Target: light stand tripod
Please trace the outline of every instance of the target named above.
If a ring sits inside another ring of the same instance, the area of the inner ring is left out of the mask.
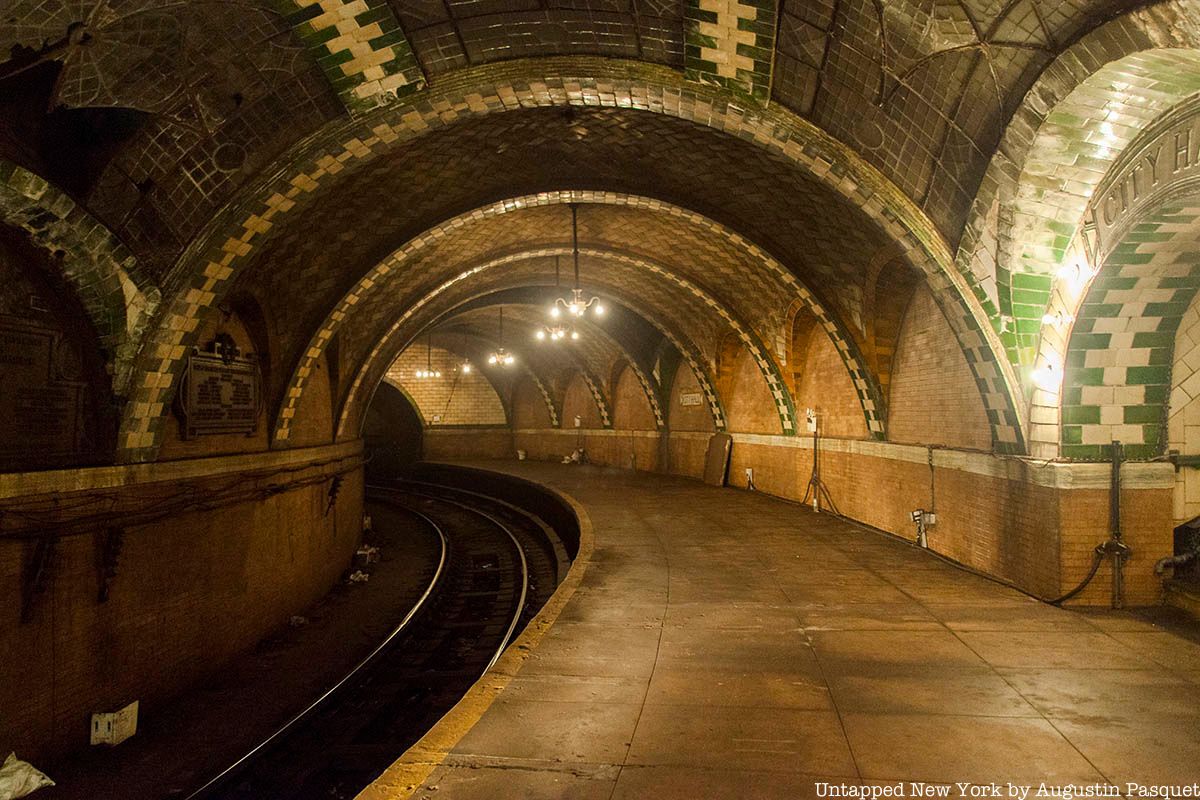
[[[816,412],[810,408],[806,412],[808,426],[813,436],[813,464],[812,473],[802,503],[807,504],[811,502],[812,510],[819,513],[822,509],[822,504],[826,505],[826,509],[840,516],[840,514],[820,476],[819,428]]]

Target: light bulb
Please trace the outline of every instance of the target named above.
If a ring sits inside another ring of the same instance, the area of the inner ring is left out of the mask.
[[[560,308],[556,305],[551,307],[550,312],[550,317],[557,319],[560,315]]]
[[[540,330],[535,333],[535,338],[539,340],[545,340],[545,332],[542,330]]]
[[[598,315],[603,315],[605,312],[605,307],[601,304],[597,304],[595,308],[595,313]]]
[[[472,370],[472,366],[468,363],[464,363],[461,367],[461,371],[464,373],[470,373]]]
[[[1074,317],[1061,311],[1058,312],[1045,314],[1042,318],[1042,323],[1048,325],[1063,326],[1069,324],[1074,321]]]
[[[1036,386],[1046,392],[1057,393],[1061,383],[1062,377],[1061,372],[1054,361],[1047,359],[1032,373],[1032,378]]]
[[[507,365],[511,365],[514,361],[514,357],[511,355],[507,355],[505,358],[505,364]]]
[[[494,354],[490,356],[489,355],[488,363],[491,364],[496,364],[497,362],[497,358]]]
[[[578,340],[579,338],[579,333],[576,331],[572,331],[571,335],[571,339],[574,340]]]

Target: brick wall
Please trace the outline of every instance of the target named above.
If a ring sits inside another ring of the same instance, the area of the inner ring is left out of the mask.
[[[612,393],[613,415],[613,427],[620,429],[647,430],[653,431],[657,428],[653,412],[642,386],[632,369],[627,366],[621,370]]]
[[[462,357],[435,346],[427,357],[425,345],[418,345],[405,350],[389,368],[386,379],[406,392],[416,404],[426,425],[504,425],[508,422],[502,402],[491,383],[478,367],[466,372],[461,371]],[[415,370],[426,369],[428,365],[442,373],[442,377],[434,379],[422,379],[415,377]]]
[[[44,497],[55,491],[62,507],[70,507],[99,492],[116,497],[117,506],[131,508],[162,502],[163,495],[184,489],[267,485],[266,477],[249,478],[248,473],[334,461],[282,475],[271,480],[321,479],[316,484],[282,492],[261,500],[175,515],[169,519],[126,529],[109,601],[98,603],[97,546],[92,534],[60,539],[44,593],[36,597],[30,622],[20,622],[22,576],[32,552],[32,543],[0,540],[0,651],[7,655],[0,663],[0,742],[36,762],[87,744],[90,715],[140,700],[142,717],[152,715],[162,702],[253,645],[267,633],[325,594],[346,567],[360,538],[362,505],[361,467],[346,475],[334,509],[326,516],[328,481],[323,477],[359,459],[357,444],[345,445],[276,453],[127,467],[0,476],[4,507],[30,498],[16,498],[17,485]],[[153,466],[158,483],[142,483]],[[87,491],[71,491],[91,482],[95,485]]]
[[[865,438],[868,432],[862,406],[844,362],[827,335],[819,329],[808,336],[799,361],[793,363],[793,375],[798,375],[794,390],[794,399],[798,419],[803,420],[806,408],[817,410],[822,435],[849,438]]]
[[[660,469],[665,472],[696,478],[703,477],[705,455],[709,438],[715,430],[712,415],[696,377],[691,368],[685,363],[680,363],[674,376],[665,411],[670,435],[666,437],[665,444],[660,451],[661,459]],[[699,405],[682,406],[681,395],[698,395],[702,398]]]
[[[721,387],[720,394],[724,401],[729,431],[760,433],[778,433],[782,430],[779,414],[766,381],[753,358],[739,342],[732,340],[722,351],[718,372]]]
[[[1055,597],[1076,585],[1090,567],[1093,548],[1109,536],[1107,464],[1038,464],[962,450],[934,449],[931,471],[928,448],[864,440],[829,439],[822,448],[822,477],[840,514],[907,539],[916,539],[910,512],[918,508],[937,510],[938,523],[928,531],[931,549],[1043,597]],[[633,454],[638,469],[652,469],[697,478],[701,476],[709,433],[668,432],[663,443],[657,434],[599,430],[565,431],[517,430],[515,440],[534,459],[559,460],[582,442],[592,463],[628,468]],[[1161,582],[1152,570],[1155,560],[1171,552],[1170,488],[1173,478],[1170,464],[1126,464],[1122,496],[1124,536],[1135,553],[1125,572],[1127,604],[1152,605],[1161,601]],[[730,485],[745,488],[745,468],[753,468],[757,490],[796,501],[803,499],[812,468],[811,441],[806,438],[735,433],[730,470]],[[1112,576],[1106,563],[1091,586],[1074,604],[1107,605]]]
[[[563,428],[574,428],[574,417],[579,416],[581,420],[581,427],[585,429],[602,428],[599,410],[589,388],[581,375],[577,373],[569,381],[564,395],[561,419]]]
[[[897,442],[941,445],[984,450],[991,450],[990,427],[986,412],[972,373],[954,335],[927,287],[922,285],[913,297],[901,328],[889,400],[888,419],[888,440]]]
[[[509,428],[464,427],[449,429],[426,428],[423,438],[423,458],[429,460],[450,460],[476,458],[510,458],[515,456],[513,433]]]
[[[906,538],[916,538],[909,512],[936,507],[939,523],[929,531],[929,547],[971,566],[1012,582],[1033,593],[1053,597],[1071,588],[1087,573],[1093,548],[1109,535],[1107,464],[1062,464],[1045,466],[962,451],[935,450],[932,474],[927,449],[879,442],[827,441],[821,455],[822,478],[841,514]],[[1171,551],[1171,531],[1169,502],[1170,466],[1163,464],[1129,464],[1125,469],[1122,518],[1126,539],[1135,552],[1125,576],[1130,604],[1153,605],[1161,600],[1161,582],[1153,572],[1154,561]],[[811,474],[812,454],[808,440],[735,436],[730,474],[731,484],[745,487],[744,468],[753,467],[757,489],[792,499],[802,499]],[[1078,602],[1103,604],[1109,601],[1106,572]]]
[[[551,419],[543,397],[538,388],[530,378],[524,377],[516,382],[512,395],[513,425],[514,429],[541,428],[551,428]]]

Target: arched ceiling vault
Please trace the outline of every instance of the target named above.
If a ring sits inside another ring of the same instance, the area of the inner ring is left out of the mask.
[[[667,69],[624,69],[616,61],[572,61],[587,78],[561,78],[562,65],[513,62],[505,68],[524,77],[510,82],[480,69],[312,136],[278,168],[239,196],[195,240],[172,274],[173,298],[143,351],[146,376],[123,426],[124,459],[153,458],[165,404],[177,380],[181,355],[193,336],[195,317],[235,284],[257,286],[260,296],[274,296],[281,282],[303,287],[307,302],[292,307],[280,329],[315,329],[338,299],[400,242],[419,235],[432,223],[520,192],[560,190],[563,173],[577,186],[640,193],[682,202],[744,237],[802,279],[821,286],[822,303],[845,330],[854,330],[864,266],[877,249],[897,245],[906,260],[924,271],[970,357],[992,416],[999,449],[1021,449],[1020,426],[1010,399],[1011,372],[993,358],[998,341],[952,265],[943,238],[914,204],[852,151],[782,109],[750,109],[730,102],[730,95],[689,82]]]
[[[455,331],[467,331],[479,336],[488,330],[499,342],[498,315],[501,308],[505,313],[505,330],[503,346],[543,382],[552,388],[556,406],[561,409],[563,405],[563,393],[570,377],[577,373],[582,376],[596,405],[603,426],[607,428],[612,426],[611,403],[598,369],[604,369],[617,350],[610,343],[586,351],[580,348],[538,347],[531,341],[540,321],[539,308],[522,304],[500,303],[495,306],[478,308],[458,314],[440,324],[439,328]],[[484,363],[482,369],[491,373],[508,372],[511,368]]]
[[[510,339],[509,349],[524,353],[532,353],[554,362],[565,362],[575,367],[583,367],[600,388],[608,410],[612,410],[615,388],[610,381],[615,363],[626,363],[633,369],[659,428],[664,427],[665,419],[658,394],[641,364],[644,360],[627,349],[610,329],[622,325],[622,316],[629,313],[609,301],[606,319],[582,317],[566,320],[580,336],[578,340],[570,339],[554,342],[536,339],[536,333],[545,328],[548,304],[504,304],[506,324],[511,320],[520,333]],[[485,324],[496,316],[495,307],[481,306],[468,311],[459,312],[437,326],[435,330],[454,330],[463,325]]]
[[[790,303],[796,299],[808,304],[841,354],[858,390],[869,431],[883,435],[883,396],[873,370],[862,357],[858,337],[840,323],[838,317],[776,260],[723,226],[677,206],[634,196],[592,192],[563,192],[516,198],[462,215],[418,237],[380,263],[343,296],[304,349],[289,387],[279,389],[293,407],[299,403],[312,364],[335,334],[346,353],[358,354],[384,333],[397,308],[423,302],[424,296],[443,291],[437,281],[480,266],[474,261],[495,253],[508,253],[481,263],[508,269],[520,247],[564,256],[564,283],[570,283],[570,216],[563,202],[584,201],[578,213],[584,257],[604,259],[597,270],[623,293],[640,293],[643,283],[674,284],[656,312],[671,317],[673,308],[700,305],[683,319],[718,318],[718,326],[734,328],[754,357],[777,403],[784,433],[794,432],[794,410],[779,367],[786,358],[784,329]],[[693,332],[689,336],[706,350],[709,361],[715,360],[715,338]],[[277,295],[285,307],[302,302],[282,287]],[[290,417],[286,410],[275,434],[285,441]],[[473,275],[460,279],[465,288],[479,278]]]
[[[584,288],[632,309],[675,343],[695,369],[709,374],[716,359],[718,343],[726,331],[734,330],[752,352],[768,386],[782,387],[776,396],[781,428],[793,416],[792,405],[776,365],[750,326],[740,320],[703,293],[655,263],[610,252],[585,248],[583,252]],[[529,285],[551,286],[553,281],[553,255],[570,256],[568,249],[561,247],[515,253],[475,266],[469,280],[451,280],[452,284],[406,301],[404,305],[427,309],[418,320],[445,313],[459,304],[482,293]],[[368,374],[387,359],[408,334],[412,326],[394,326],[394,310],[372,319],[369,308],[354,308],[341,331],[356,334],[341,341],[346,357]],[[302,379],[287,389],[287,407],[297,407],[304,398]],[[286,437],[288,415],[284,415],[275,435]],[[648,354],[641,359],[650,364]],[[375,351],[384,354],[373,359]]]
[[[564,162],[582,186],[646,193],[639,177],[746,236],[821,291],[823,303],[850,334],[871,328],[854,317],[864,292],[859,270],[881,243],[898,246],[904,260],[924,270],[980,381],[999,450],[1022,450],[1020,390],[1009,354],[1022,348],[999,329],[1001,296],[950,263],[972,200],[994,189],[997,142],[1023,97],[1034,112],[1120,51],[1179,46],[1196,29],[1195,3],[1115,0],[973,0],[816,3],[802,0],[710,4],[639,0],[622,3],[446,3],[435,0],[372,0],[366,13],[350,3],[311,3],[306,0],[147,2],[11,0],[0,33],[0,119],[0,156],[60,183],[77,205],[110,228],[149,279],[142,291],[163,291],[162,311],[141,341],[128,341],[131,383],[120,458],[153,459],[183,360],[203,314],[249,271],[262,297],[272,294],[272,274],[307,285],[310,303],[277,312],[306,338],[348,288],[398,244],[463,211],[516,193],[547,190],[545,164]],[[306,252],[294,263],[271,241],[273,229],[301,230],[314,219],[326,251]],[[372,220],[370,191],[355,206],[350,188],[360,182],[395,198]],[[976,205],[965,242],[976,252],[975,221],[996,216],[988,198]],[[1029,141],[1029,119],[1018,110],[1009,141]],[[351,230],[376,232],[354,248]],[[678,179],[685,174],[713,179],[703,186]],[[562,116],[556,128],[539,118]]]
[[[397,317],[384,317],[386,331],[363,329],[354,350],[359,366],[343,396],[339,436],[355,429],[354,421],[366,406],[361,402],[399,352],[422,335],[455,318],[461,309],[489,304],[488,298],[522,287],[540,287],[544,299],[538,309],[540,318],[553,295],[553,256],[562,249],[515,253],[478,266],[449,280],[445,285],[402,305],[406,310]],[[712,379],[717,344],[729,328],[710,306],[661,276],[640,274],[636,268],[617,261],[596,260],[595,256],[588,256],[585,288],[641,319],[641,323],[671,343],[696,374],[706,396],[717,429],[724,429],[724,413]],[[621,343],[621,333],[608,330],[612,324],[621,325],[625,315],[615,312],[610,321],[595,325],[601,336],[614,342],[613,354],[623,352],[632,363],[653,363],[644,346],[633,350]],[[288,420],[300,412],[304,393],[289,390],[287,403],[279,413],[275,436],[286,436]],[[636,293],[628,290],[630,276],[638,279]]]
[[[439,330],[430,340],[428,334],[412,345],[420,347],[422,353],[430,341],[434,350],[441,349],[471,363],[473,367],[484,363],[488,354],[493,350],[495,345],[485,337],[471,332]],[[512,373],[495,372],[481,372],[497,394],[511,420],[511,410],[508,406],[514,377]]]

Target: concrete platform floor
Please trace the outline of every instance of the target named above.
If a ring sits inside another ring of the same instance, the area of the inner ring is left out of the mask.
[[[1039,784],[1185,784],[1200,780],[1200,644],[1134,613],[1062,611],[946,564],[898,541],[769,497],[670,478],[588,467],[492,461],[481,465],[532,478],[568,493],[584,505],[594,527],[594,550],[577,590],[504,688],[446,755],[423,756],[436,766],[414,796],[445,800],[471,798],[796,798],[818,796],[817,783],[851,784],[904,781]],[[409,796],[388,776],[363,796]]]

